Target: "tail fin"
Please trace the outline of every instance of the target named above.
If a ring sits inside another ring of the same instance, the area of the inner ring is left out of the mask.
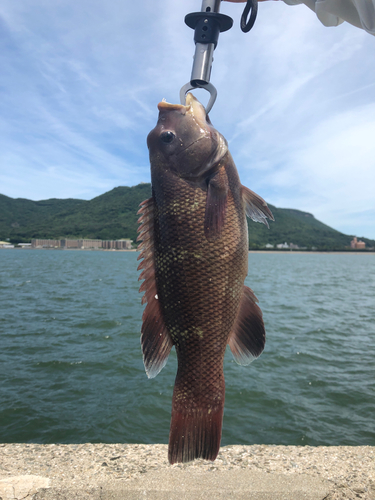
[[[176,409],[173,401],[172,415],[169,439],[169,444],[168,457],[171,464],[179,462],[188,462],[198,458],[214,461],[218,454],[220,446],[224,404],[224,397],[219,407],[211,408],[198,408],[188,409],[182,408]]]

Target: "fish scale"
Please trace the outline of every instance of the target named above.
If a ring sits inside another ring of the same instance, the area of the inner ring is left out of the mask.
[[[145,292],[143,302],[147,303],[143,316],[141,340],[146,371],[150,377],[155,376],[165,364],[172,345],[176,348],[178,363],[172,405],[172,415],[169,442],[169,459],[171,463],[188,461],[200,457],[211,460],[216,458],[220,444],[225,392],[223,368],[224,353],[228,342],[237,362],[247,364],[263,351],[265,336],[262,315],[252,291],[243,285],[247,270],[248,239],[246,217],[248,212],[258,221],[272,216],[264,200],[242,186],[224,138],[212,127],[201,105],[190,93],[187,98],[187,106],[159,103],[159,122],[148,138],[150,153],[152,185],[152,198],[141,205],[139,236],[144,261],[138,268],[145,268],[140,277],[145,280],[140,289]]]

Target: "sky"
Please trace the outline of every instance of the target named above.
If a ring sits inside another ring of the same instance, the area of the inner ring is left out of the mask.
[[[157,121],[157,104],[164,98],[169,102],[179,102],[179,90],[190,78],[194,50],[193,31],[184,24],[184,15],[201,9],[201,0],[143,0],[139,2],[128,0],[105,2],[97,0],[2,0],[0,7],[0,193],[10,197],[37,200],[52,198],[77,198],[89,200],[119,186],[131,186],[151,180],[146,137]],[[346,234],[375,238],[375,37],[346,23],[337,27],[325,28],[305,5],[289,6],[281,2],[261,2],[255,27],[246,35],[238,28],[243,5],[222,2],[221,12],[234,18],[234,28],[220,36],[214,59],[211,80],[219,94],[210,116],[212,123],[226,138],[243,184],[259,194],[269,203],[281,208],[293,208],[312,213],[317,219]],[[195,94],[206,105],[209,95],[201,89]]]

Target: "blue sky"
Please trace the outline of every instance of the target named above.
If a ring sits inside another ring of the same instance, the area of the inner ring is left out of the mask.
[[[178,102],[180,87],[189,81],[194,51],[193,32],[182,22],[186,13],[200,10],[201,0],[130,1],[66,0],[2,0],[0,7],[0,193],[15,198],[38,200],[52,198],[72,198],[91,199],[117,186],[130,186],[150,181],[149,164],[146,137],[157,121],[157,103],[165,98],[170,102]],[[273,205],[311,212],[321,221],[345,233],[375,238],[375,37],[346,23],[334,28],[325,28],[305,5],[288,6],[282,2],[264,2],[259,5],[258,18],[252,31],[245,35],[239,29],[239,19],[244,5],[223,2],[221,12],[234,17],[234,27],[228,32],[221,34],[215,56],[211,80],[218,90],[218,98],[210,116],[214,125],[227,139],[243,184],[255,191]],[[208,95],[202,91],[195,94],[206,104]]]

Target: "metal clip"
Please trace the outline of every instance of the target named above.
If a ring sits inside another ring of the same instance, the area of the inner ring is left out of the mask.
[[[215,87],[209,82],[205,84],[192,85],[190,81],[182,87],[180,91],[180,103],[185,105],[186,98],[186,94],[191,90],[198,88],[202,88],[206,90],[210,93],[210,98],[208,103],[205,109],[207,114],[210,112],[216,100],[217,96],[217,91]]]
[[[181,88],[180,93],[180,100],[181,104],[185,104],[187,91],[202,87],[210,93],[210,98],[206,108],[207,115],[212,108],[217,96],[217,90],[210,82],[211,73],[213,58],[213,54],[218,42],[219,33],[230,29],[233,24],[233,20],[228,16],[219,13],[221,0],[202,0],[202,7],[200,12],[188,14],[185,18],[185,23],[190,27],[195,30],[194,39],[196,45],[193,66],[190,81]]]

